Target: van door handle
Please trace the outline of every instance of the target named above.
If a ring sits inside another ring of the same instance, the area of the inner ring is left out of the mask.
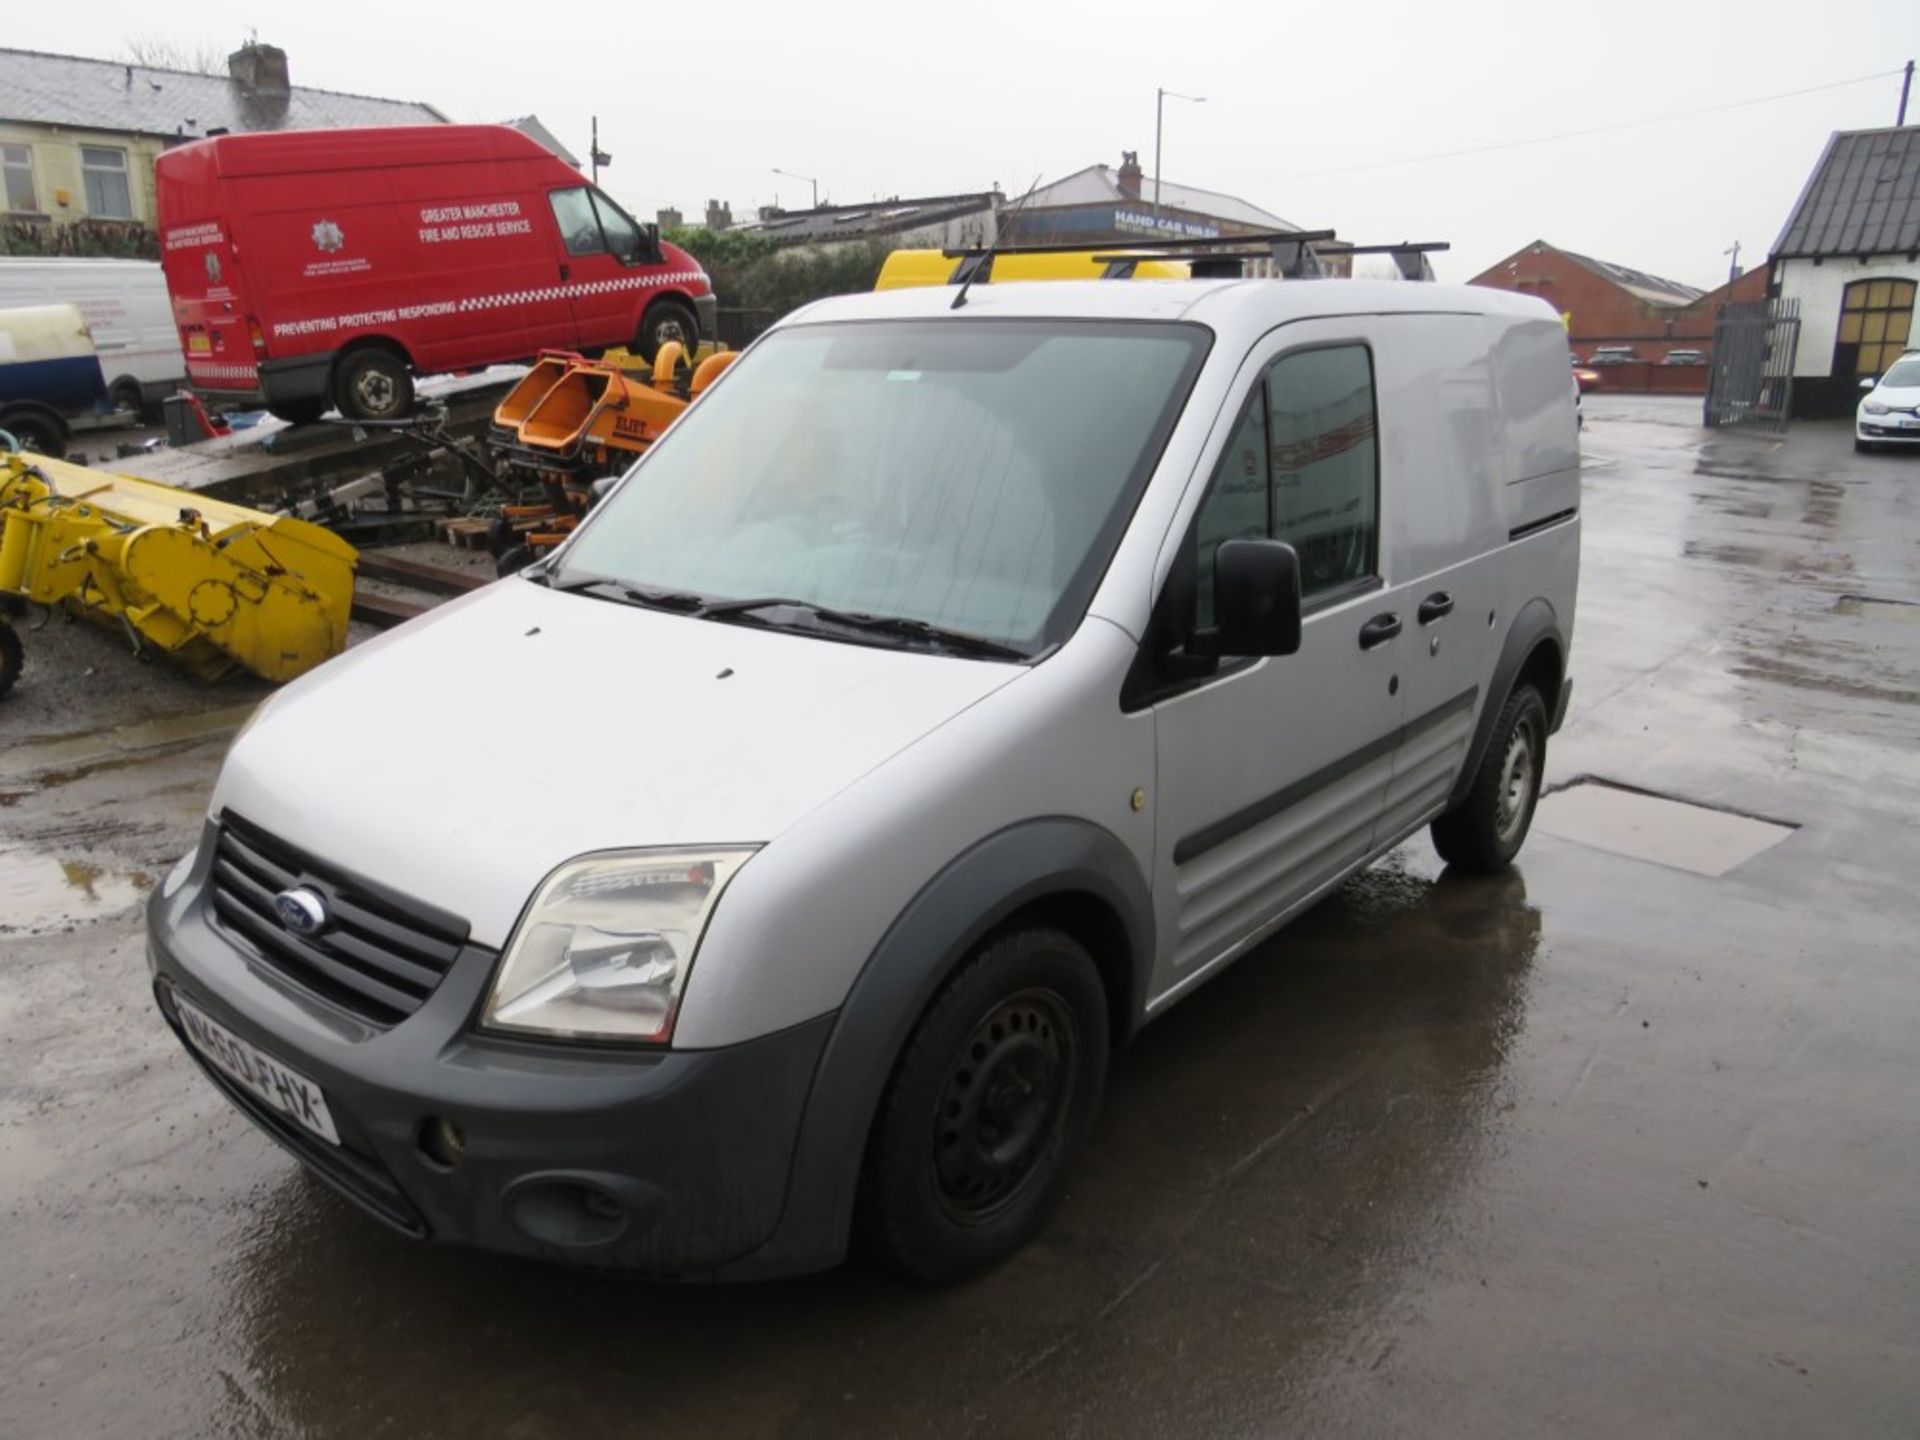
[[[1364,650],[1372,649],[1398,635],[1402,627],[1399,615],[1390,612],[1373,617],[1362,626],[1359,632],[1359,647]]]
[[[561,262],[558,267],[559,271],[559,278],[564,281],[570,279],[570,267],[566,262]]]
[[[1436,591],[1421,602],[1417,610],[1418,622],[1424,626],[1451,613],[1454,607],[1453,597],[1446,591]]]

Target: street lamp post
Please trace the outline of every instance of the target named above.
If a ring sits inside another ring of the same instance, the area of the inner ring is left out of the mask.
[[[786,171],[777,167],[771,167],[771,173],[789,178],[805,181],[812,187],[812,208],[817,209],[819,205],[818,192],[818,180],[813,178]]]
[[[1156,113],[1154,182],[1152,212],[1156,222],[1160,214],[1160,202],[1162,119],[1164,99],[1169,97],[1194,103],[1206,103],[1206,97],[1188,95],[1157,87],[1156,94]]]

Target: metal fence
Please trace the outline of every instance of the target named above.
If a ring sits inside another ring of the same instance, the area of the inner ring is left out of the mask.
[[[1736,428],[1764,434],[1784,434],[1791,405],[1792,377],[1800,325],[1797,300],[1774,298],[1724,305],[1716,320],[1709,380],[1704,409],[1704,422],[1708,427]]]

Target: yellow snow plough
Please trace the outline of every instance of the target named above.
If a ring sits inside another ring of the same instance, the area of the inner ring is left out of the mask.
[[[30,454],[0,453],[0,695],[17,678],[23,653],[18,634],[4,618],[28,605],[60,606],[125,633],[137,654],[162,653],[207,680],[238,666],[274,682],[291,679],[339,652],[345,645],[358,551],[320,526],[294,518],[275,516],[132,477],[110,474]]]

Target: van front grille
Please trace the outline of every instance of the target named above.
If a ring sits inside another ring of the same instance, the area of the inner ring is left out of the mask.
[[[306,989],[373,1024],[390,1027],[417,1011],[444,978],[468,936],[465,922],[397,895],[326,864],[230,813],[219,822],[210,882],[212,909],[217,924],[272,969]],[[283,891],[308,888],[320,897],[328,917],[316,934],[295,934],[277,912],[275,900]]]

